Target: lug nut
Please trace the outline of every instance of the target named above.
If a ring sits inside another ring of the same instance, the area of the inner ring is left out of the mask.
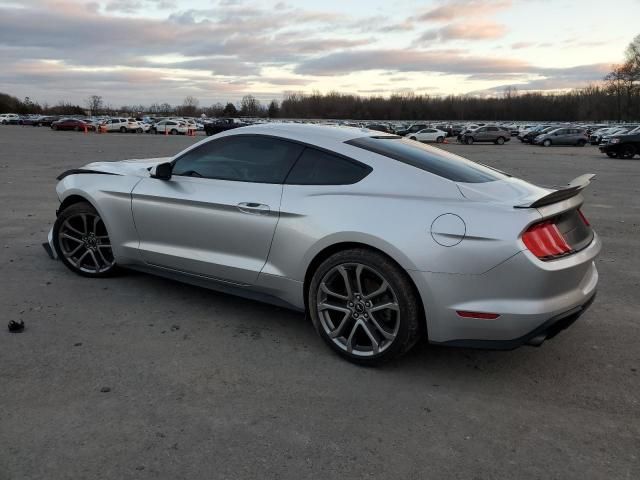
[[[354,304],[353,302],[349,302],[348,304],[351,308],[352,306],[353,308]]]

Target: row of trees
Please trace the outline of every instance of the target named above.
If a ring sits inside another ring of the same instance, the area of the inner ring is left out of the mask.
[[[386,120],[422,120],[437,119],[460,120],[587,121],[616,120],[621,121],[640,120],[640,34],[627,47],[623,63],[614,66],[601,84],[561,93],[519,92],[513,87],[506,88],[502,95],[486,98],[468,95],[433,96],[408,93],[395,94],[388,97],[377,96],[365,97],[337,92],[304,94],[293,92],[286,93],[281,103],[274,99],[266,106],[252,95],[245,95],[238,105],[230,102],[226,104],[217,103],[208,107],[201,107],[199,100],[192,96],[186,97],[181,105],[175,106],[166,103],[147,105],[126,105],[116,108],[106,104],[101,96],[94,95],[86,99],[84,106],[62,103],[52,106],[31,101],[28,97],[22,100],[0,92],[0,112],[63,114],[82,114],[87,112],[93,115],[115,114],[138,115],[145,113],[153,115],[164,115],[197,116],[204,114],[210,117],[233,116],[283,118],[308,118]]]

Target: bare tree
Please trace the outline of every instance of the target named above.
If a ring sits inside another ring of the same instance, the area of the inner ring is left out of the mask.
[[[104,106],[102,97],[98,95],[93,95],[85,100],[85,104],[90,112],[91,116],[100,114]]]
[[[196,115],[199,104],[198,99],[192,96],[187,96],[184,100],[182,106],[178,110],[180,115],[192,117]]]

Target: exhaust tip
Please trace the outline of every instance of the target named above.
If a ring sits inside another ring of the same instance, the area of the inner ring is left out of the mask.
[[[538,347],[539,346],[543,344],[547,337],[546,334],[541,334],[536,336],[535,336],[530,339],[527,341],[527,345],[534,346]]]

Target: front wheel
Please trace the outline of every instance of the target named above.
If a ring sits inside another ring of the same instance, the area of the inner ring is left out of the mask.
[[[475,142],[474,141],[473,137],[466,137],[465,142],[467,145],[471,145]]]
[[[498,137],[496,140],[496,144],[501,145],[503,145],[505,142],[505,138],[501,137]]]
[[[119,131],[121,132],[119,133],[126,133],[127,131],[128,130],[124,127],[120,127]]]
[[[542,144],[544,147],[548,147],[551,146],[552,143],[550,139],[545,139],[547,140],[544,140]]]
[[[178,133],[177,129],[171,129],[170,134],[173,135],[177,135]]]
[[[406,273],[389,258],[380,253],[366,249],[351,249],[336,253],[323,262],[314,273],[308,292],[308,307],[315,328],[326,343],[341,356],[352,362],[364,365],[376,365],[392,359],[408,351],[420,337],[422,315],[418,297],[412,284]]]
[[[417,141],[417,137],[413,136],[411,136],[410,139],[411,140]]]
[[[631,159],[636,153],[636,151],[633,145],[626,145],[622,148],[620,156],[624,159]]]
[[[606,154],[609,158],[617,158],[618,155],[617,152],[611,151],[607,151]]]
[[[69,269],[80,275],[90,277],[105,277],[116,273],[117,269],[108,232],[103,220],[90,203],[81,202],[69,206],[59,213],[53,228],[53,239],[54,247],[58,256]]]
[[[440,136],[436,138],[436,143],[443,143],[444,139],[444,137]]]

